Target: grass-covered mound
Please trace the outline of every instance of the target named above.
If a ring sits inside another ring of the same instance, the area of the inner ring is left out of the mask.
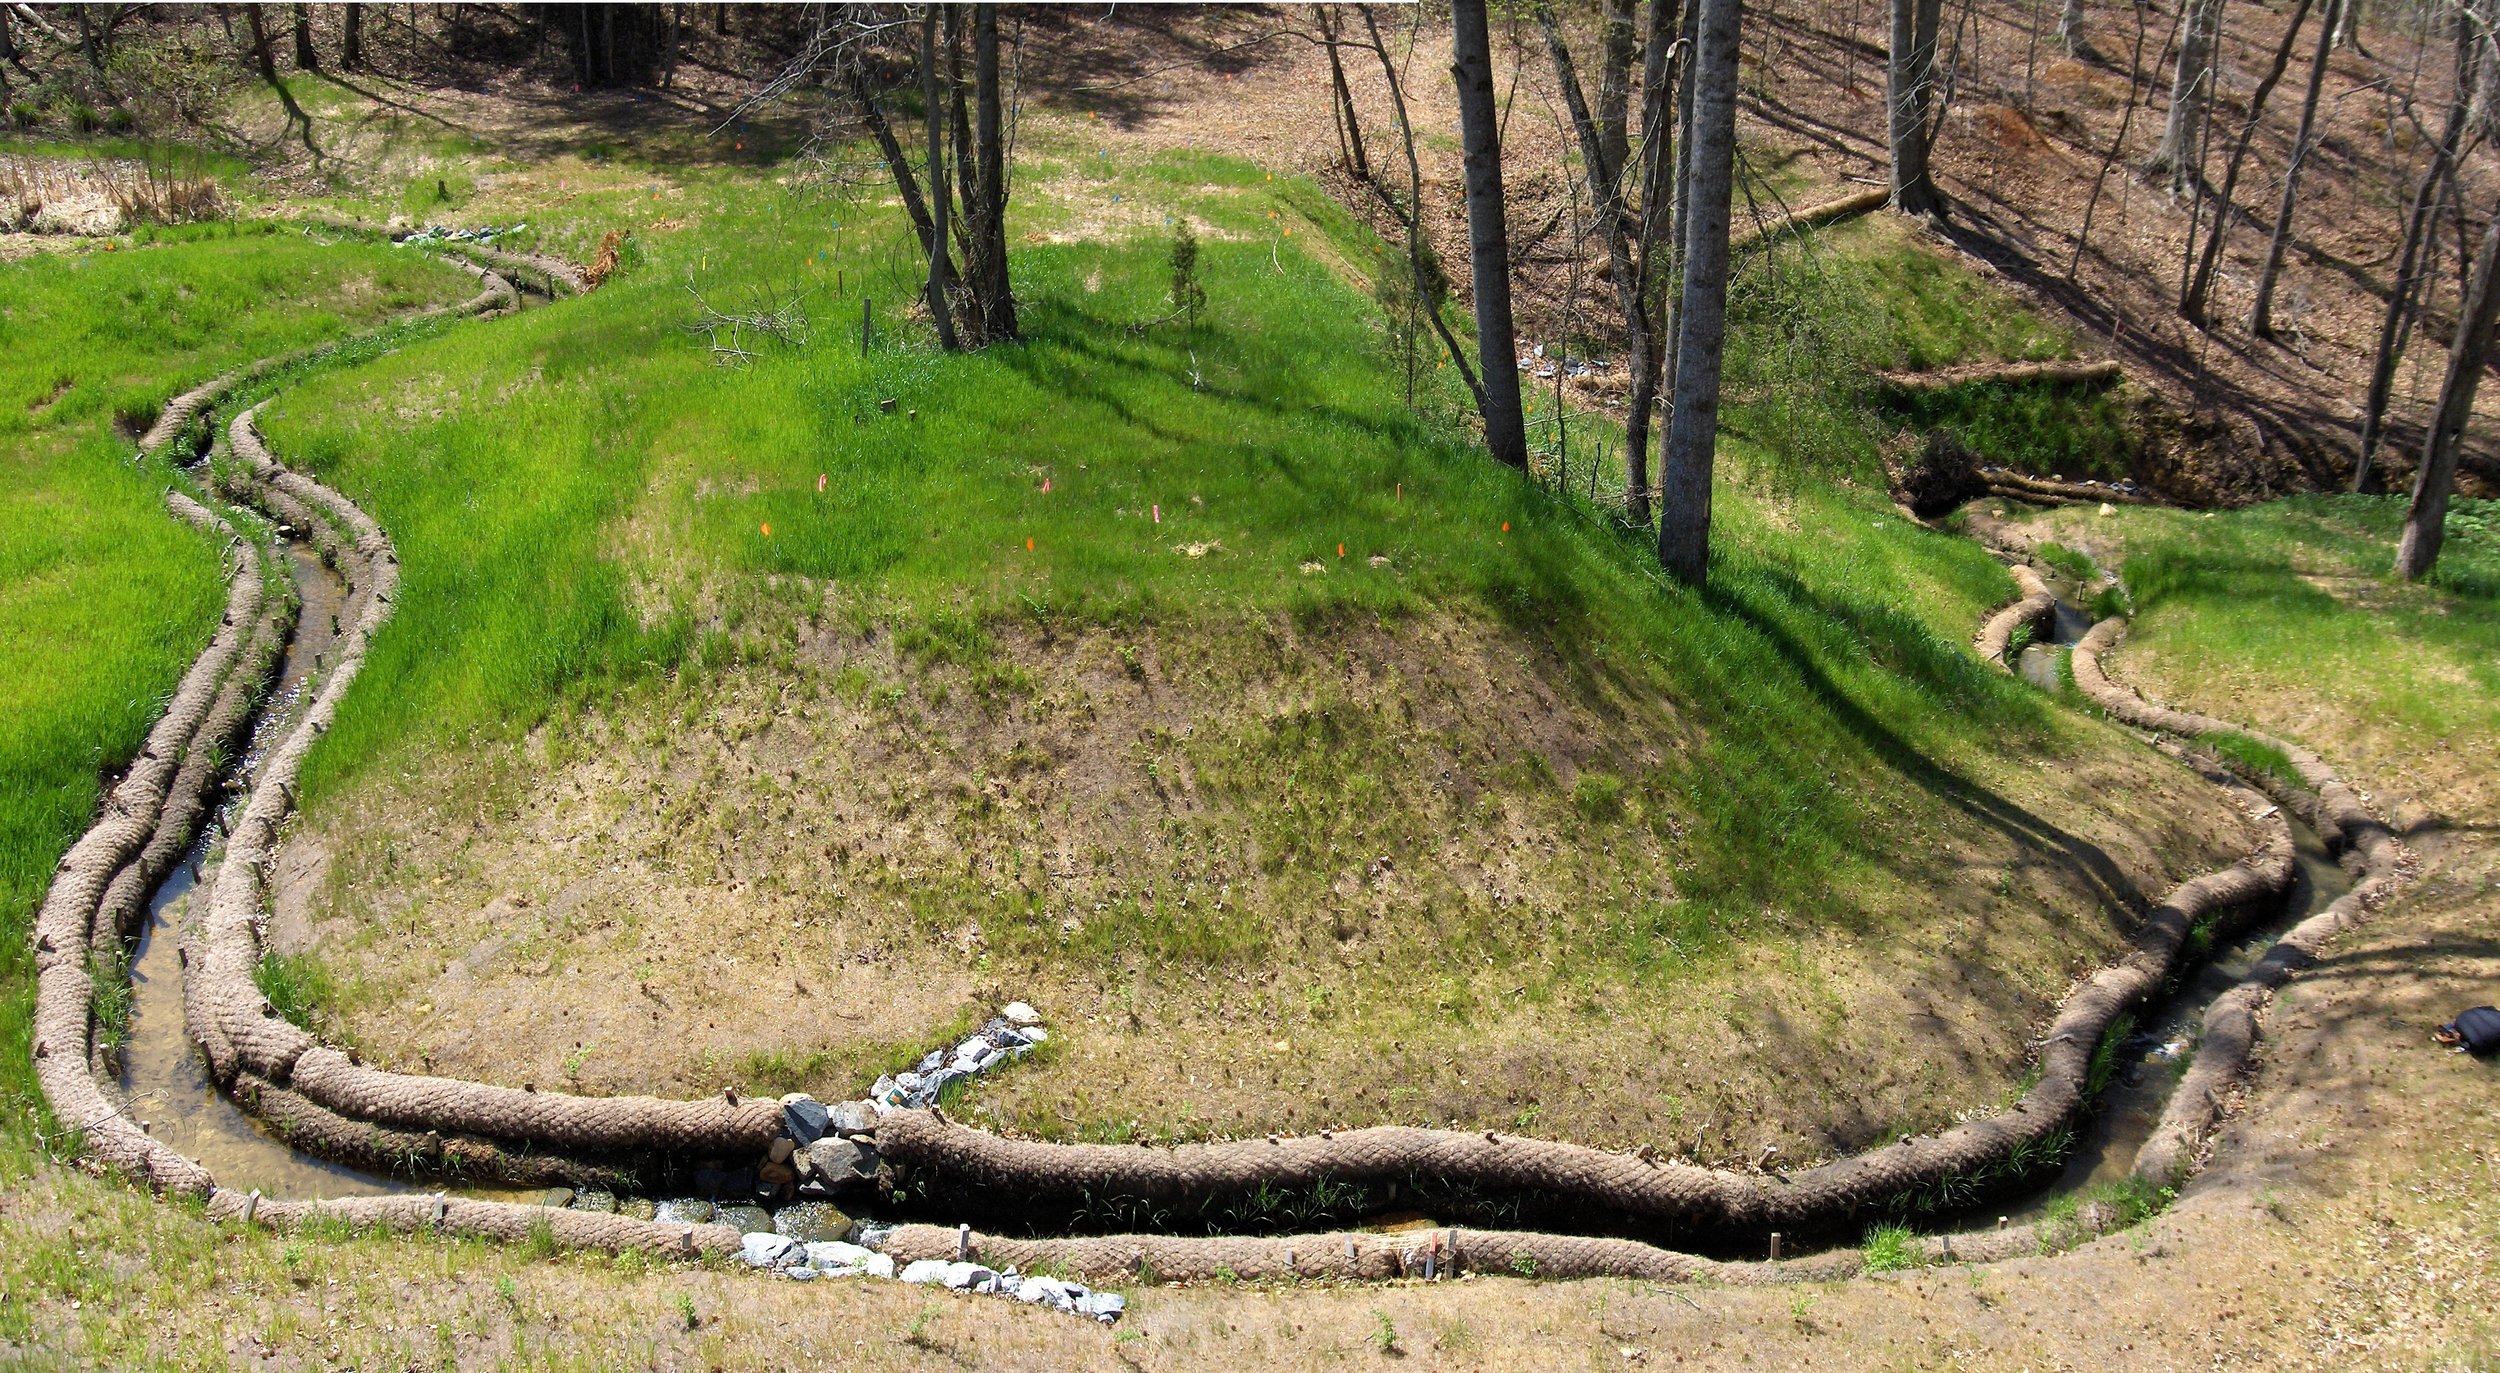
[[[288,231],[210,227],[35,254],[0,271],[0,642],[11,646],[0,657],[0,1094],[13,1127],[33,1098],[28,1022],[33,982],[26,930],[59,855],[94,816],[104,783],[129,761],[183,670],[209,638],[225,598],[216,548],[168,516],[161,498],[171,474],[135,460],[132,440],[171,395],[234,366],[340,336],[395,313],[467,295],[468,279],[428,258],[366,244],[320,244]]]
[[[334,972],[330,1025],[382,1060],[591,1090],[853,1089],[950,1020],[1018,995],[1070,1027],[1051,1056],[978,1102],[1024,1129],[1184,1135],[1355,1120],[1442,1120],[1725,1149],[1849,1146],[1995,1098],[2016,1080],[2029,1022],[2123,934],[2119,901],[2214,860],[2237,836],[2206,797],[2119,804],[2171,775],[1974,661],[1960,645],[2009,583],[1984,553],[1901,520],[1873,478],[1872,450],[1784,452],[1764,411],[1732,441],[1713,591],[1665,587],[1644,549],[1486,461],[1457,426],[1446,372],[1412,411],[1359,274],[1378,248],[1306,183],[1189,152],[1113,161],[1037,131],[1015,226],[1026,341],[946,358],[907,322],[911,264],[890,207],[794,194],[753,173],[569,161],[479,183],[478,219],[521,218],[561,245],[633,229],[628,271],[593,297],[443,337],[289,391],[266,418],[274,445],[362,501],[396,537],[406,572],[398,614],[307,776],[309,832],[279,930]],[[802,288],[812,336],[723,368],[690,333],[692,287],[718,308]],[[1168,320],[1168,221],[1196,226],[1210,311],[1195,330]],[[880,336],[863,355],[856,328],[864,289]],[[505,202],[557,183],[560,205]]]

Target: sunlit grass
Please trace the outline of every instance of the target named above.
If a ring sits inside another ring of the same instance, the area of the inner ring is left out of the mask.
[[[2325,699],[2364,729],[2397,731],[2415,747],[2442,751],[2487,749],[2500,740],[2500,538],[2491,533],[2496,502],[2461,502],[2437,572],[2427,585],[2400,584],[2388,573],[2406,502],[2400,497],[2305,496],[2205,517],[2188,512],[2128,510],[2116,522],[2126,550],[2121,570],[2140,614],[2134,647],[2163,657],[2169,671],[2200,691],[2225,683]]]
[[[721,173],[692,177],[622,279],[593,296],[422,343],[382,362],[302,385],[272,406],[266,426],[281,449],[364,501],[397,538],[406,570],[399,612],[307,774],[314,805],[379,762],[457,738],[509,737],[574,706],[756,651],[818,612],[825,588],[905,634],[1005,618],[1079,626],[1271,613],[1313,626],[1452,608],[1534,631],[1584,672],[1675,703],[1683,721],[1665,766],[1628,782],[1697,824],[1678,887],[1692,909],[1659,913],[1662,929],[1738,929],[1767,905],[1840,915],[1900,769],[2055,735],[2047,712],[1961,651],[1969,622],[2008,592],[2002,571],[1978,549],[1900,520],[1878,489],[1811,479],[1815,464],[1751,435],[1732,435],[1714,588],[1703,595],[1665,585],[1639,538],[1607,531],[1482,456],[1453,415],[1448,376],[1424,417],[1407,408],[1361,287],[1340,273],[1369,257],[1367,236],[1303,182],[1204,154],[1171,154],[1087,170],[1080,149],[1064,151],[1081,205],[1025,197],[1015,269],[1027,338],[967,356],[938,355],[904,314],[913,278],[891,207],[805,202]],[[776,283],[805,283],[818,327],[805,346],[766,345],[750,367],[721,368],[688,332],[690,279],[716,301]],[[1165,206],[1209,224],[1201,266],[1212,304],[1195,333],[1168,322]],[[553,225],[570,238],[658,213],[627,187]],[[1244,957],[1237,940],[1147,916],[1156,944]],[[1079,214],[1114,215],[1140,210],[1084,242],[1031,242]],[[856,323],[865,292],[878,337],[863,354]]]
[[[11,1133],[28,1123],[18,1103],[34,1100],[27,1035],[32,983],[25,930],[58,856],[92,816],[104,782],[127,762],[162,709],[164,697],[213,631],[224,594],[215,546],[166,514],[161,495],[171,477],[161,466],[136,464],[127,432],[149,421],[171,393],[240,363],[339,335],[390,312],[464,294],[466,279],[426,259],[365,245],[322,246],[295,234],[201,227],[172,234],[162,246],[31,257],[0,273],[0,570],[0,728],[0,1094]]]

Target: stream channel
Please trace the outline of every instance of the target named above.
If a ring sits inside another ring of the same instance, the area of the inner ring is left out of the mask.
[[[121,1081],[132,1112],[159,1140],[207,1166],[222,1187],[300,1200],[442,1190],[435,1180],[378,1175],[297,1150],[218,1090],[186,1031],[176,921],[233,809],[244,804],[261,760],[293,724],[311,680],[335,645],[346,588],[342,578],[299,540],[284,543],[284,559],[301,605],[272,687],[253,720],[248,749],[224,782],[226,801],[181,861],[154,891],[131,965],[131,1005]],[[2092,1113],[2078,1124],[2076,1146],[2053,1181],[2009,1202],[1982,1209],[2020,1221],[2040,1217],[2055,1200],[2128,1177],[2189,1057],[2202,1008],[2251,969],[2279,935],[2350,888],[2351,880],[2308,824],[2288,816],[2299,856],[2293,889],[2283,910],[2189,971],[2154,1008],[2138,1017],[2109,1084]],[[2016,667],[2025,679],[2054,693],[2062,682],[2062,656],[2091,627],[2070,580],[2041,569],[2058,597],[2050,639],[2026,646]],[[544,1190],[450,1188],[481,1199],[538,1200]]]

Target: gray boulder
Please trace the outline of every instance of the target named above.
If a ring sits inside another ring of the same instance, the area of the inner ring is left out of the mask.
[[[830,1188],[849,1182],[873,1177],[877,1169],[877,1155],[873,1145],[857,1140],[827,1137],[808,1147],[805,1157],[811,1173]]]
[[[877,1126],[877,1113],[873,1105],[866,1101],[853,1101],[838,1104],[830,1108],[830,1121],[833,1132],[844,1137],[873,1134]]]
[[[802,1096],[784,1103],[784,1121],[786,1133],[796,1146],[803,1147],[812,1144],[825,1135],[831,1127],[831,1113],[825,1105],[807,1097]]]

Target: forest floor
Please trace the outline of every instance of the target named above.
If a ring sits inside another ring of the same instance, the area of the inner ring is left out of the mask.
[[[2187,504],[2236,504],[2347,481],[2357,415],[2415,176],[2427,153],[2410,120],[2435,123],[2444,98],[2442,40],[2364,26],[2366,47],[2335,50],[2278,300],[2278,337],[2253,338],[2245,321],[2293,139],[2311,46],[2308,35],[2258,123],[2234,197],[2208,333],[2188,326],[2177,307],[2190,226],[2211,227],[2214,197],[2174,196],[2137,170],[2162,135],[2175,9],[2147,8],[2141,73],[2130,83],[2134,14],[2118,6],[2087,6],[2090,51],[2075,59],[2032,35],[2033,5],[1989,0],[1958,8],[1946,53],[1954,96],[1934,154],[1938,178],[1955,207],[1943,236],[1969,269],[2004,283],[2071,327],[2088,355],[2116,357],[2147,400],[2135,479]],[[1372,197],[1340,170],[1324,52],[1286,14],[1187,10],[1048,20],[1054,100],[1136,146],[1218,148],[1324,177],[1358,210]],[[1765,220],[1885,179],[1881,8],[1804,0],[1749,14],[1740,128],[1748,215]],[[1613,290],[1569,250],[1586,205],[1572,198],[1572,142],[1540,36],[1524,16],[1496,35],[1523,346],[1609,330]],[[1445,37],[1411,38],[1402,23],[1385,32],[1406,76],[1430,225],[1444,261],[1465,261],[1464,219]],[[2226,6],[2208,170],[2217,185],[2288,13],[2278,7]],[[2403,490],[2445,362],[2442,322],[2416,339],[2397,375],[2386,487]],[[1402,196],[1405,176],[1387,85],[1368,50],[1344,54],[1375,174]],[[2500,399],[2486,389],[2469,436],[2463,491],[2500,494]],[[2432,319],[2450,318],[2482,219],[2472,210],[2445,224]],[[2461,204],[2488,205],[2486,165],[2470,162]],[[1580,34],[1582,80],[1593,80],[1595,41]],[[1620,381],[1581,399],[1604,406]]]

